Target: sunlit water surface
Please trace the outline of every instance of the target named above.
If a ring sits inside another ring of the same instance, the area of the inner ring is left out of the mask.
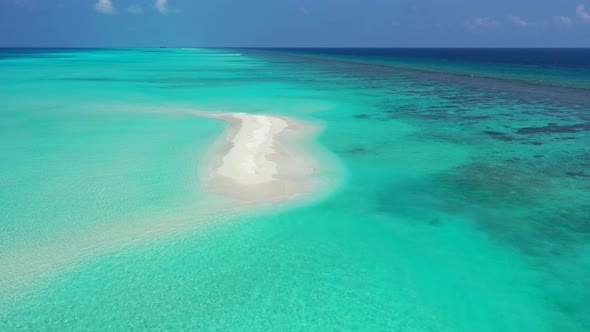
[[[445,67],[430,59],[420,60],[420,68],[372,58],[366,54],[262,51],[258,50],[138,49],[130,50],[0,50],[0,331],[140,330],[307,331],[590,331],[590,94],[584,71],[539,66],[531,70],[517,64],[502,64],[503,71],[527,74],[502,80],[496,65],[456,61]],[[225,200],[204,191],[198,171],[208,148],[224,129],[221,122],[173,111],[187,109],[275,114],[308,120],[326,128],[317,141],[337,158],[345,170],[323,175],[337,183],[328,194],[302,203],[254,209],[224,209]],[[535,72],[544,74],[544,84],[534,83]],[[469,76],[474,67],[487,75]]]

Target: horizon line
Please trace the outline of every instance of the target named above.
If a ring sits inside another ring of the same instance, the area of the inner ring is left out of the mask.
[[[590,50],[590,46],[586,47],[578,47],[568,46],[562,47],[546,46],[522,47],[500,46],[0,46],[0,49],[146,49],[150,48],[163,49],[201,48],[214,49],[522,49],[567,49]]]

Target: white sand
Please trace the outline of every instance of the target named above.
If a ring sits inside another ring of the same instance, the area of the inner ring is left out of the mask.
[[[241,121],[241,126],[239,130],[231,140],[232,147],[223,158],[223,163],[217,170],[220,175],[230,178],[241,184],[247,185],[267,183],[273,180],[274,175],[278,174],[277,163],[268,159],[269,155],[276,152],[274,148],[276,135],[282,132],[288,127],[288,123],[280,118],[258,115],[248,115],[243,113],[231,114],[231,116]]]
[[[301,139],[308,130],[310,126],[284,117],[241,113],[211,113],[210,116],[221,118],[229,122],[230,126],[224,138],[226,148],[215,154],[217,160],[209,173],[208,186],[211,191],[242,200],[257,201],[263,201],[290,198],[310,191],[313,186],[313,174],[315,170],[311,158],[298,148],[297,138]]]

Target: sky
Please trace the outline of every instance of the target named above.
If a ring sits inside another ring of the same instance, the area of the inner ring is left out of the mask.
[[[590,47],[590,0],[0,0],[0,47],[232,47]]]

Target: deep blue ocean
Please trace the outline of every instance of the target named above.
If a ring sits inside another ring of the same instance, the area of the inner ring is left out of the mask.
[[[590,75],[590,49],[522,49],[502,48],[498,49],[488,48],[282,48],[280,49],[259,49],[273,52],[288,53],[301,56],[309,55],[327,57],[334,57],[342,61],[364,61],[393,67],[455,74],[527,81],[532,83],[585,88],[590,89],[588,82]]]

